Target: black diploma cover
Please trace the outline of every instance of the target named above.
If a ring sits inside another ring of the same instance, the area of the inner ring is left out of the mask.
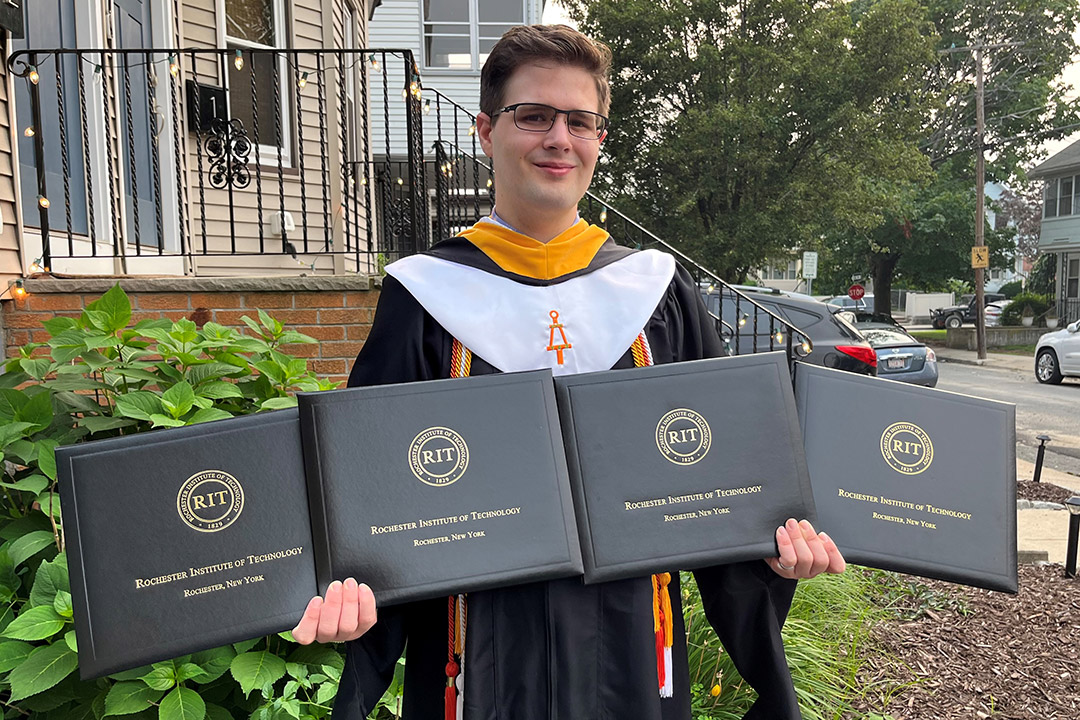
[[[299,395],[319,586],[350,575],[370,585],[380,605],[580,574],[582,567],[550,370],[339,390]]]
[[[1015,455],[1015,409],[1014,405],[799,363],[796,367],[796,394],[820,527],[827,531],[850,562],[1008,592],[1017,591]]]
[[[813,517],[813,502],[787,362],[783,353],[777,352],[555,378],[587,582],[599,582],[656,572],[776,556],[775,529],[790,517]]]
[[[316,590],[298,411],[279,411],[62,447],[56,450],[81,678],[87,679],[160,660],[292,628]]]

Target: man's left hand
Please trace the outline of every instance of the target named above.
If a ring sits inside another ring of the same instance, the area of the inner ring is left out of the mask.
[[[798,523],[795,519],[789,519],[784,526],[777,528],[776,536],[780,557],[766,559],[767,564],[780,576],[791,579],[807,579],[812,578],[823,572],[840,573],[844,571],[846,563],[840,551],[828,535],[816,532],[810,522],[805,519]]]

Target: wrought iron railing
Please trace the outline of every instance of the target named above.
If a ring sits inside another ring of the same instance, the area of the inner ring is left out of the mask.
[[[27,224],[40,229],[44,266],[59,258],[182,256],[186,258],[240,255],[340,256],[351,259],[352,270],[371,270],[380,256],[391,257],[427,248],[430,230],[423,161],[420,78],[410,51],[389,49],[314,50],[196,49],[25,50],[11,55],[7,65],[24,83],[15,101],[26,112],[24,157],[31,158],[37,176],[24,189]],[[390,136],[374,137],[369,133],[371,100],[379,98],[386,114],[400,116],[406,131],[392,142],[405,153],[392,159]]]
[[[737,289],[590,191],[578,206],[582,217],[605,228],[617,243],[640,249],[659,249],[672,254],[693,277],[705,295],[715,299],[710,309],[719,333],[735,354],[785,349],[790,358],[805,356],[813,349],[809,336],[791,323],[756,303],[751,296]],[[435,113],[435,140],[427,144],[434,152],[436,220],[434,238],[449,237],[456,228],[470,225],[489,212],[495,203],[492,167],[478,155],[474,115],[437,90],[425,89],[424,113]],[[425,127],[433,128],[430,120]]]

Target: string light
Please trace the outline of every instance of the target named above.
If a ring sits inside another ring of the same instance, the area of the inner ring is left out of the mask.
[[[403,100],[407,100],[408,96],[408,90],[404,88],[403,88],[401,92],[401,95]]]
[[[178,63],[177,59],[175,55],[169,55],[169,70],[170,74],[174,77],[178,77],[180,71],[180,67]]]
[[[410,93],[415,97],[419,99],[421,95],[421,89],[419,83],[415,79],[410,84],[409,89]]]
[[[40,77],[36,66],[31,66],[29,77],[30,82],[36,85],[39,83]]]
[[[29,138],[35,136],[35,131],[32,126],[28,126],[24,131],[25,137]]]
[[[811,352],[811,348],[809,342],[804,340],[801,345],[802,349],[805,354],[809,354]]]
[[[745,313],[740,316],[740,317],[738,321],[738,325],[741,327],[745,326],[747,322],[748,318],[748,317]]]
[[[301,89],[305,88],[308,80],[309,74],[308,72],[304,72],[301,77],[298,81],[298,87]]]
[[[488,178],[486,182],[486,184],[487,188],[491,188],[493,184],[493,180],[490,178]]]
[[[31,264],[29,269],[31,274],[43,272],[44,268],[41,264],[42,258],[38,257]]]
[[[234,64],[237,70],[242,70],[244,66],[244,61],[241,50],[237,49],[235,52]]]
[[[43,195],[38,195],[37,200],[40,207],[44,209],[48,209],[50,205],[48,198]]]
[[[606,207],[602,209],[599,217],[601,224],[605,224],[607,221],[607,209]]]
[[[468,130],[468,136],[473,136],[476,132],[476,126],[475,124],[471,124]]]
[[[423,108],[423,112],[425,115],[430,113],[431,107],[431,103],[430,99],[426,99],[424,103]]]
[[[368,182],[366,176],[362,177],[361,176],[360,184],[363,185],[367,185]]]
[[[784,336],[782,332],[782,331],[777,330],[775,334],[775,339],[777,343],[782,343],[784,340]]]
[[[380,64],[378,59],[373,52],[370,57],[370,63],[374,71],[379,72],[380,70]]]
[[[403,185],[403,178],[399,177],[396,178],[396,182],[399,186]]]
[[[23,298],[28,294],[24,287],[22,279],[17,279],[14,283],[12,290],[12,296],[19,299]]]

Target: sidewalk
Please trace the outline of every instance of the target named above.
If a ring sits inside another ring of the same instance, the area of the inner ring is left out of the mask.
[[[979,360],[975,351],[969,351],[944,347],[932,346],[939,361],[945,362],[975,365],[985,367],[1012,370],[1034,374],[1034,361],[1033,357],[988,351],[986,360]]]

